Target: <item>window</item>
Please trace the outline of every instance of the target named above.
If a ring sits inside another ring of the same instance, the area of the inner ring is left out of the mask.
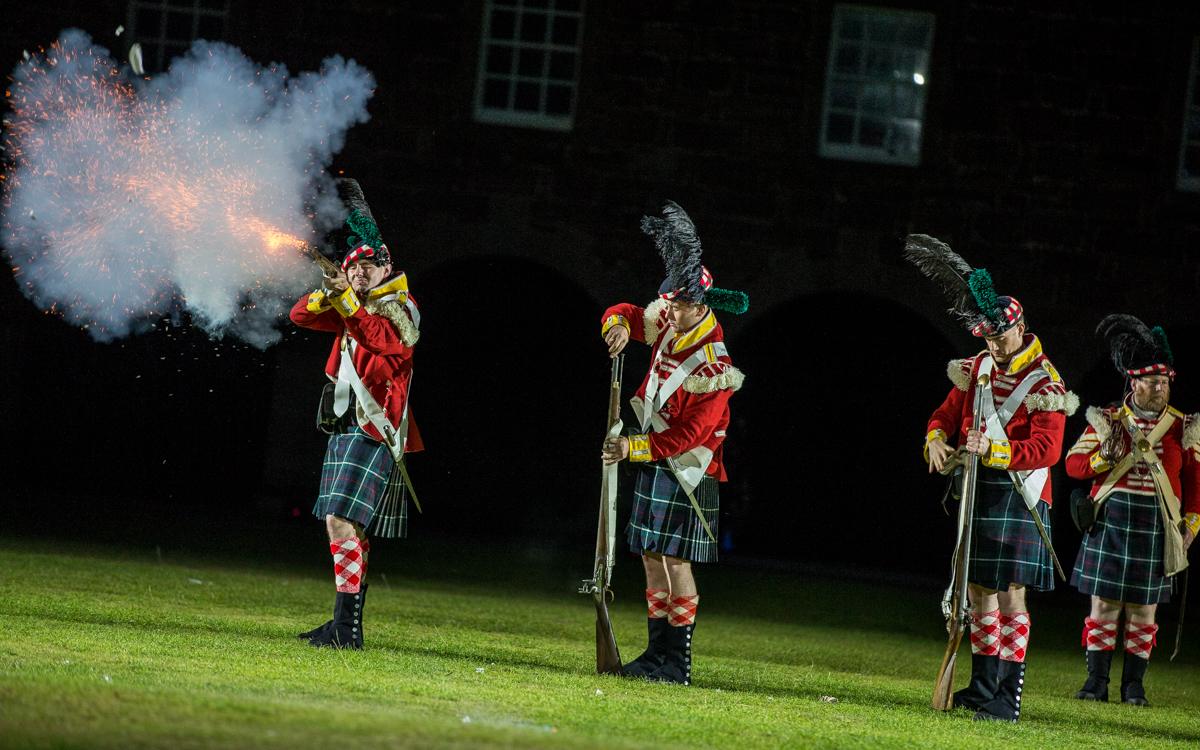
[[[220,40],[224,35],[229,6],[228,0],[132,0],[129,5],[128,16],[129,32],[142,47],[144,65],[148,72],[163,71],[172,59],[184,53],[194,39]]]
[[[834,11],[821,126],[820,153],[822,157],[912,166],[919,163],[925,96],[934,25],[933,14],[839,4]]]
[[[475,118],[481,122],[551,129],[568,130],[573,126],[583,18],[583,0],[487,0],[485,4],[475,105]]]
[[[1196,100],[1200,92],[1200,88],[1197,84],[1200,77],[1200,37],[1196,37],[1193,42],[1187,90],[1184,109],[1184,114],[1179,163],[1176,186],[1180,190],[1200,192],[1200,103]]]

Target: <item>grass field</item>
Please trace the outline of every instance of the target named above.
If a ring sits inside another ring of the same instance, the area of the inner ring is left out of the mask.
[[[1195,748],[1200,734],[1200,667],[1194,653],[1168,664],[1166,637],[1147,678],[1153,709],[1077,702],[1070,697],[1082,681],[1082,656],[1076,644],[1082,612],[1035,613],[1024,709],[1019,725],[971,722],[966,711],[941,714],[928,709],[932,679],[943,647],[936,591],[816,580],[786,573],[718,568],[703,573],[694,687],[687,688],[594,676],[591,605],[568,585],[584,572],[552,555],[532,559],[511,551],[464,560],[439,547],[407,547],[387,560],[377,553],[366,617],[366,651],[314,650],[291,636],[326,619],[332,597],[329,573],[313,551],[313,564],[272,564],[261,546],[224,562],[75,546],[51,555],[46,545],[2,539],[0,554],[0,747],[236,748],[512,746],[517,747],[805,747],[867,748],[1060,747]],[[635,657],[644,643],[644,614],[635,570],[624,560],[614,618],[625,658]],[[958,682],[965,682],[969,659],[964,649]]]

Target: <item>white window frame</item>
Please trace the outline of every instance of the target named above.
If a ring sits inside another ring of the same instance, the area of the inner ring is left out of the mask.
[[[1188,146],[1200,148],[1200,103],[1196,98],[1200,91],[1197,91],[1196,80],[1200,72],[1200,35],[1193,38],[1186,97],[1184,102],[1179,157],[1177,166],[1176,187],[1179,191],[1200,192],[1200,174],[1189,174],[1185,170]],[[1189,140],[1189,120],[1196,121],[1197,136]]]
[[[222,18],[222,37],[228,21],[230,2],[226,0],[221,8],[204,7],[199,0],[130,0],[127,12],[127,27],[134,40],[141,44],[147,72],[162,72],[169,61],[165,59],[165,51],[169,45],[189,46],[198,36],[200,19],[205,16]],[[191,31],[188,39],[180,39],[167,36],[167,17],[169,13],[186,13],[191,15]],[[159,20],[157,29],[139,29],[137,25],[139,12],[143,10],[158,10]]]
[[[936,15],[926,12],[851,4],[839,4],[834,7],[821,118],[819,154],[825,158],[908,166],[918,166],[921,160],[926,98],[936,21]],[[913,86],[917,98],[915,118],[899,118],[894,113],[879,113],[878,117],[888,122],[883,146],[866,145],[858,141],[864,112],[862,103],[864,98],[860,90],[853,109],[833,106],[834,82],[857,81],[861,84],[886,82],[881,79],[872,78],[865,72],[867,53],[869,48],[886,49],[894,53],[913,53],[914,71],[892,70],[893,98],[897,86]],[[853,42],[861,48],[860,74],[852,76],[835,73],[841,43],[842,23],[857,16],[868,22],[870,16],[891,16],[896,21],[919,20],[928,24],[928,34],[923,48],[896,43],[871,45],[866,39]],[[855,117],[851,143],[829,142],[827,133],[831,113]],[[910,152],[900,152],[889,148],[887,140],[898,126],[915,127],[916,149]]]
[[[574,118],[578,103],[579,76],[586,5],[585,0],[580,0],[578,10],[558,10],[554,0],[550,0],[547,8],[524,8],[524,0],[485,0],[484,4],[474,105],[474,116],[477,122],[513,126],[568,131],[574,127]],[[561,79],[549,77],[550,55],[546,53],[541,76],[522,76],[517,73],[521,49],[536,49],[545,52],[572,52],[575,56],[575,66],[570,84],[572,91],[570,111],[564,115],[545,112],[547,86],[552,83],[560,86],[567,82]],[[517,17],[513,40],[491,39],[491,13],[497,7],[513,10]],[[522,16],[526,13],[544,13],[547,17],[546,34],[542,42],[528,42],[520,40]],[[505,77],[487,72],[488,45],[508,46],[513,50],[511,70]],[[487,107],[484,102],[485,86],[489,77],[502,78],[509,82],[508,108]],[[578,19],[576,43],[573,45],[554,44],[552,40],[553,19],[557,16],[570,16]],[[516,86],[518,82],[537,83],[540,89],[539,112],[513,109],[516,96]]]

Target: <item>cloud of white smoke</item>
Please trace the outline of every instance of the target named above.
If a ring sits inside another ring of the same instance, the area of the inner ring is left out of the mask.
[[[347,128],[368,119],[366,104],[375,86],[372,75],[353,61],[330,57],[319,72],[290,76],[283,66],[260,67],[230,45],[199,41],[165,73],[148,81],[134,77],[82,31],[68,30],[49,49],[20,63],[13,73],[3,139],[10,166],[4,175],[3,246],[22,290],[34,303],[103,340],[127,336],[183,309],[213,336],[229,334],[263,348],[279,338],[275,323],[287,309],[286,299],[300,293],[313,279],[312,265],[296,249],[301,242],[315,242],[343,216],[327,166],[342,146]]]

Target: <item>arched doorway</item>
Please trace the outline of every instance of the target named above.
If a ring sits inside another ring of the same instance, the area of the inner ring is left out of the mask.
[[[969,335],[951,344],[930,321],[896,302],[861,294],[839,293],[805,295],[759,315],[731,343],[734,359],[747,373],[746,387],[734,398],[728,453],[732,484],[723,496],[724,524],[732,551],[756,557],[790,558],[808,562],[907,569],[923,573],[940,573],[948,556],[952,522],[939,506],[946,481],[928,475],[920,453],[926,420],[952,387],[945,375],[946,361],[972,352]]]

